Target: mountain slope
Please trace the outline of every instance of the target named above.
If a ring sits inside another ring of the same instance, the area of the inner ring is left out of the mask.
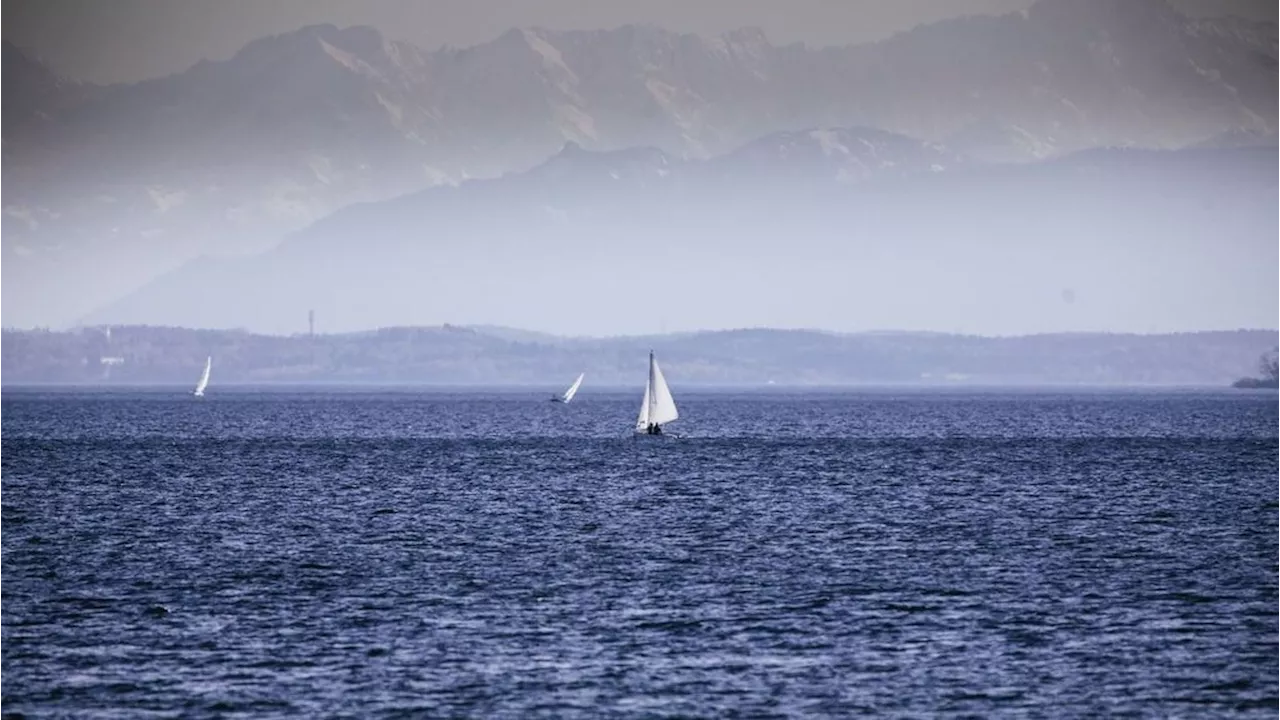
[[[1218,126],[1247,127],[1259,131],[1275,127],[1276,26],[1225,19],[1188,20],[1157,0],[1038,1],[1024,14],[963,20],[920,28],[877,44],[844,49],[849,64],[864,74],[853,83],[859,92],[842,97],[875,109],[876,118],[864,122],[925,138],[951,137],[976,127],[993,124],[1010,133],[1026,133],[1036,145],[1035,154],[1105,145],[1180,147],[1208,136],[1207,128]],[[888,77],[911,78],[912,92],[900,92],[900,85],[883,81]]]
[[[734,153],[702,161],[680,161],[652,148],[598,154],[572,145],[530,172],[447,187],[340,211],[256,258],[190,264],[85,320],[91,323],[182,324],[286,332],[299,329],[310,308],[335,332],[383,324],[473,323],[525,327],[565,334],[608,334],[764,324],[854,330],[887,327],[1003,334],[1050,330],[1181,330],[1275,325],[1276,149],[1098,150],[1032,164],[993,166],[967,163],[936,146],[876,131],[836,129],[767,136]]]
[[[1177,147],[1235,135],[1275,139],[1276,26],[1229,19],[1187,19],[1157,0],[1042,0],[1024,14],[958,19],[924,26],[878,43],[844,48],[777,47],[751,28],[707,39],[638,25],[599,31],[513,30],[476,47],[429,52],[387,39],[371,28],[316,26],[255,41],[225,62],[204,62],[169,78],[80,92],[6,49],[5,86],[45,88],[5,97],[4,303],[10,323],[65,322],[194,257],[258,252],[342,206],[389,198],[437,184],[528,169],[570,140],[592,151],[652,146],[675,158],[720,156],[770,132],[812,127],[870,126],[946,144],[955,152],[990,160],[1027,160],[1098,145]],[[10,124],[10,116],[43,120]]]
[[[109,89],[74,81],[56,74],[41,61],[7,40],[2,43],[1,61],[5,98],[2,121],[6,140],[13,138],[31,138],[40,135],[58,115],[109,91]],[[8,154],[13,148],[6,142],[6,162],[10,159]]]

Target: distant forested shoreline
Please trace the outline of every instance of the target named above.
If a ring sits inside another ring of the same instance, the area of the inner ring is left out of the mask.
[[[649,349],[658,353],[672,385],[747,385],[826,386],[876,384],[1228,385],[1252,371],[1259,355],[1277,346],[1277,330],[1247,330],[1160,334],[1066,333],[997,338],[936,333],[890,332],[842,334],[808,330],[746,329],[613,338],[568,338],[509,328],[447,326],[400,327],[345,334],[276,336],[239,331],[145,326],[93,327],[68,331],[3,330],[3,384],[194,384],[208,356],[213,358],[213,383],[349,383],[481,385],[534,385],[566,383],[586,371],[589,384],[624,386],[642,383]],[[1249,387],[1276,387],[1273,371],[1268,384]]]

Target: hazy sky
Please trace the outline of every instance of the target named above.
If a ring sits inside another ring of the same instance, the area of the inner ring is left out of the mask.
[[[492,39],[511,27],[533,25],[557,29],[599,29],[630,23],[652,23],[672,30],[712,34],[750,25],[762,27],[774,43],[804,42],[813,45],[845,44],[878,39],[919,24],[958,15],[1004,13],[1028,7],[1029,0],[8,0],[3,5],[3,38],[37,53],[56,70],[76,79],[98,82],[130,81],[179,72],[203,58],[224,60],[254,38],[294,30],[307,24],[372,25],[391,37],[432,49],[444,44],[467,46]],[[1177,0],[1175,5],[1193,12],[1225,12],[1275,20],[1277,3],[1251,0]]]

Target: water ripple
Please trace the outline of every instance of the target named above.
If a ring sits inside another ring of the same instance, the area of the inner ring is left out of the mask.
[[[634,404],[624,397],[555,407],[540,397],[388,394],[242,395],[203,405],[157,395],[6,394],[3,403],[3,703],[5,714],[113,716],[841,717],[869,713],[915,716],[1145,716],[1274,717],[1277,706],[1277,407],[1273,396],[1201,393],[948,395],[699,396],[682,405],[684,438],[645,443],[621,436]],[[790,431],[771,435],[755,414],[763,408]]]

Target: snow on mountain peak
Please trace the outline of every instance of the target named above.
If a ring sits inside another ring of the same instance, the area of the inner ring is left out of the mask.
[[[958,19],[911,30],[873,44],[844,48],[773,47],[759,29],[745,28],[708,38],[639,24],[589,32],[522,28],[470,48],[428,51],[386,38],[374,28],[316,25],[250,42],[229,60],[199,63],[184,73],[137,84],[97,88],[69,83],[4,49],[4,170],[14,205],[49,208],[36,228],[11,213],[6,216],[6,248],[21,246],[39,254],[55,238],[82,238],[85,245],[125,236],[155,257],[131,260],[140,273],[231,242],[258,249],[316,217],[354,202],[378,200],[461,178],[484,178],[536,166],[570,140],[592,150],[563,154],[556,161],[599,165],[584,175],[602,184],[678,174],[691,156],[730,173],[767,167],[789,177],[848,180],[948,168],[961,161],[943,148],[893,133],[934,141],[981,160],[1022,161],[1099,145],[1184,146],[1188,144],[1274,142],[1276,122],[1276,25],[1229,19],[1187,20],[1156,0],[1039,0],[1025,15]],[[169,245],[141,242],[165,222]],[[637,155],[590,155],[590,151],[651,148]],[[181,194],[181,204],[151,196],[150,187]],[[62,300],[30,296],[21,302],[37,309]],[[118,294],[133,280],[123,275],[101,293]],[[39,287],[63,287],[68,281],[50,276]],[[86,267],[103,261],[86,252]]]

